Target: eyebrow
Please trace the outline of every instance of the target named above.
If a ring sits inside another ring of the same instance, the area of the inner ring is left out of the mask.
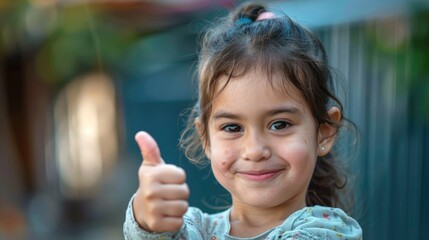
[[[232,119],[240,119],[240,115],[231,113],[229,112],[221,111],[216,112],[213,116],[213,119],[216,120],[223,118]]]
[[[300,112],[300,110],[298,108],[290,106],[285,107],[281,106],[283,107],[279,107],[269,110],[265,115],[272,116],[285,113],[294,114],[299,114]],[[239,119],[242,117],[238,114],[236,114],[225,111],[218,111],[213,115],[213,119],[215,120],[223,118],[232,119]]]
[[[298,108],[291,106],[282,107],[284,106],[276,108],[275,108],[269,111],[268,111],[267,115],[271,116],[280,114],[285,113],[296,114],[300,113],[300,110]]]

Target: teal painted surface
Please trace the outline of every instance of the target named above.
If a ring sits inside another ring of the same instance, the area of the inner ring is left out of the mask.
[[[116,74],[122,91],[121,98],[124,115],[127,151],[131,153],[136,166],[135,172],[129,172],[132,177],[130,181],[137,177],[137,168],[141,160],[140,152],[134,140],[134,136],[137,131],[144,130],[152,134],[157,141],[160,148],[162,156],[167,163],[174,164],[183,168],[187,173],[187,182],[191,190],[190,205],[199,207],[208,212],[216,212],[218,207],[227,206],[229,201],[225,191],[216,181],[212,175],[209,167],[201,169],[189,162],[178,147],[180,135],[187,119],[185,111],[193,106],[196,94],[194,90],[195,86],[193,77],[195,64],[197,60],[196,49],[197,34],[190,32],[187,26],[182,28],[176,28],[170,31],[154,34],[142,40],[130,53],[127,59],[125,59]]]
[[[427,46],[429,39],[429,29],[425,23],[429,22],[429,15],[427,11],[418,11],[406,16],[399,16],[354,24],[348,24],[320,29],[319,33],[327,47],[332,65],[342,73],[347,90],[343,98],[346,102],[347,116],[356,123],[360,133],[357,157],[350,161],[356,183],[356,194],[355,215],[363,226],[365,239],[425,239],[428,234],[428,221],[425,217],[428,213],[427,178],[429,154],[429,116],[428,112],[429,98],[429,50]]]

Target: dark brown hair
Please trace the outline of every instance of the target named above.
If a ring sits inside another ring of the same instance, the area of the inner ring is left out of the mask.
[[[204,153],[202,143],[208,144],[208,122],[211,111],[211,104],[217,93],[215,91],[219,77],[226,76],[232,78],[244,75],[253,68],[257,67],[266,73],[272,86],[281,86],[280,90],[287,91],[292,87],[298,90],[308,105],[317,125],[328,124],[338,129],[343,125],[344,117],[339,124],[330,120],[327,110],[336,105],[343,114],[343,106],[334,93],[333,74],[331,69],[327,62],[325,50],[319,39],[310,31],[293,21],[286,15],[279,17],[257,21],[257,17],[262,13],[267,11],[265,5],[252,3],[243,5],[206,33],[201,46],[198,69],[199,87],[199,99],[190,116],[188,126],[183,133],[181,145],[185,149],[185,154],[192,162],[201,163],[204,158]],[[341,190],[345,190],[347,178],[331,152],[327,155],[318,158],[312,178],[307,191],[306,202],[308,206],[319,205],[346,208],[340,195]],[[200,135],[195,128],[195,121],[198,117],[202,124]],[[274,75],[280,76],[282,81],[274,80]],[[229,81],[222,87],[226,87]],[[201,141],[202,137],[207,141]]]

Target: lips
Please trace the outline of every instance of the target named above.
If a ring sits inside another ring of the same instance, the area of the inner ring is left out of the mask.
[[[271,170],[253,171],[244,171],[238,172],[240,175],[249,180],[256,181],[263,181],[271,179],[278,175],[282,170],[283,169],[273,169],[275,170]]]

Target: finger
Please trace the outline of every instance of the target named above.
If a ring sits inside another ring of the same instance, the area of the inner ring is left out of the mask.
[[[185,183],[186,179],[186,175],[185,171],[181,168],[171,164],[165,164],[156,170],[162,172],[162,176],[159,180],[161,183],[166,184],[180,184]]]
[[[186,174],[183,169],[171,164],[164,164],[155,166],[148,166],[147,164],[143,164],[139,169],[139,179],[143,185],[156,183],[157,187],[160,184],[181,184],[185,183],[186,179]]]
[[[164,162],[161,157],[159,148],[156,142],[147,132],[141,131],[135,135],[135,139],[141,151],[143,158],[143,164],[148,165],[156,165],[163,164]]]
[[[189,205],[187,201],[183,200],[168,200],[170,201],[165,201],[163,202],[163,206],[162,213],[164,218],[167,217],[181,217],[185,214],[188,209]]]
[[[153,191],[153,195],[165,200],[187,200],[189,196],[189,190],[188,186],[185,182],[184,184],[166,184],[160,185],[156,188]]]

